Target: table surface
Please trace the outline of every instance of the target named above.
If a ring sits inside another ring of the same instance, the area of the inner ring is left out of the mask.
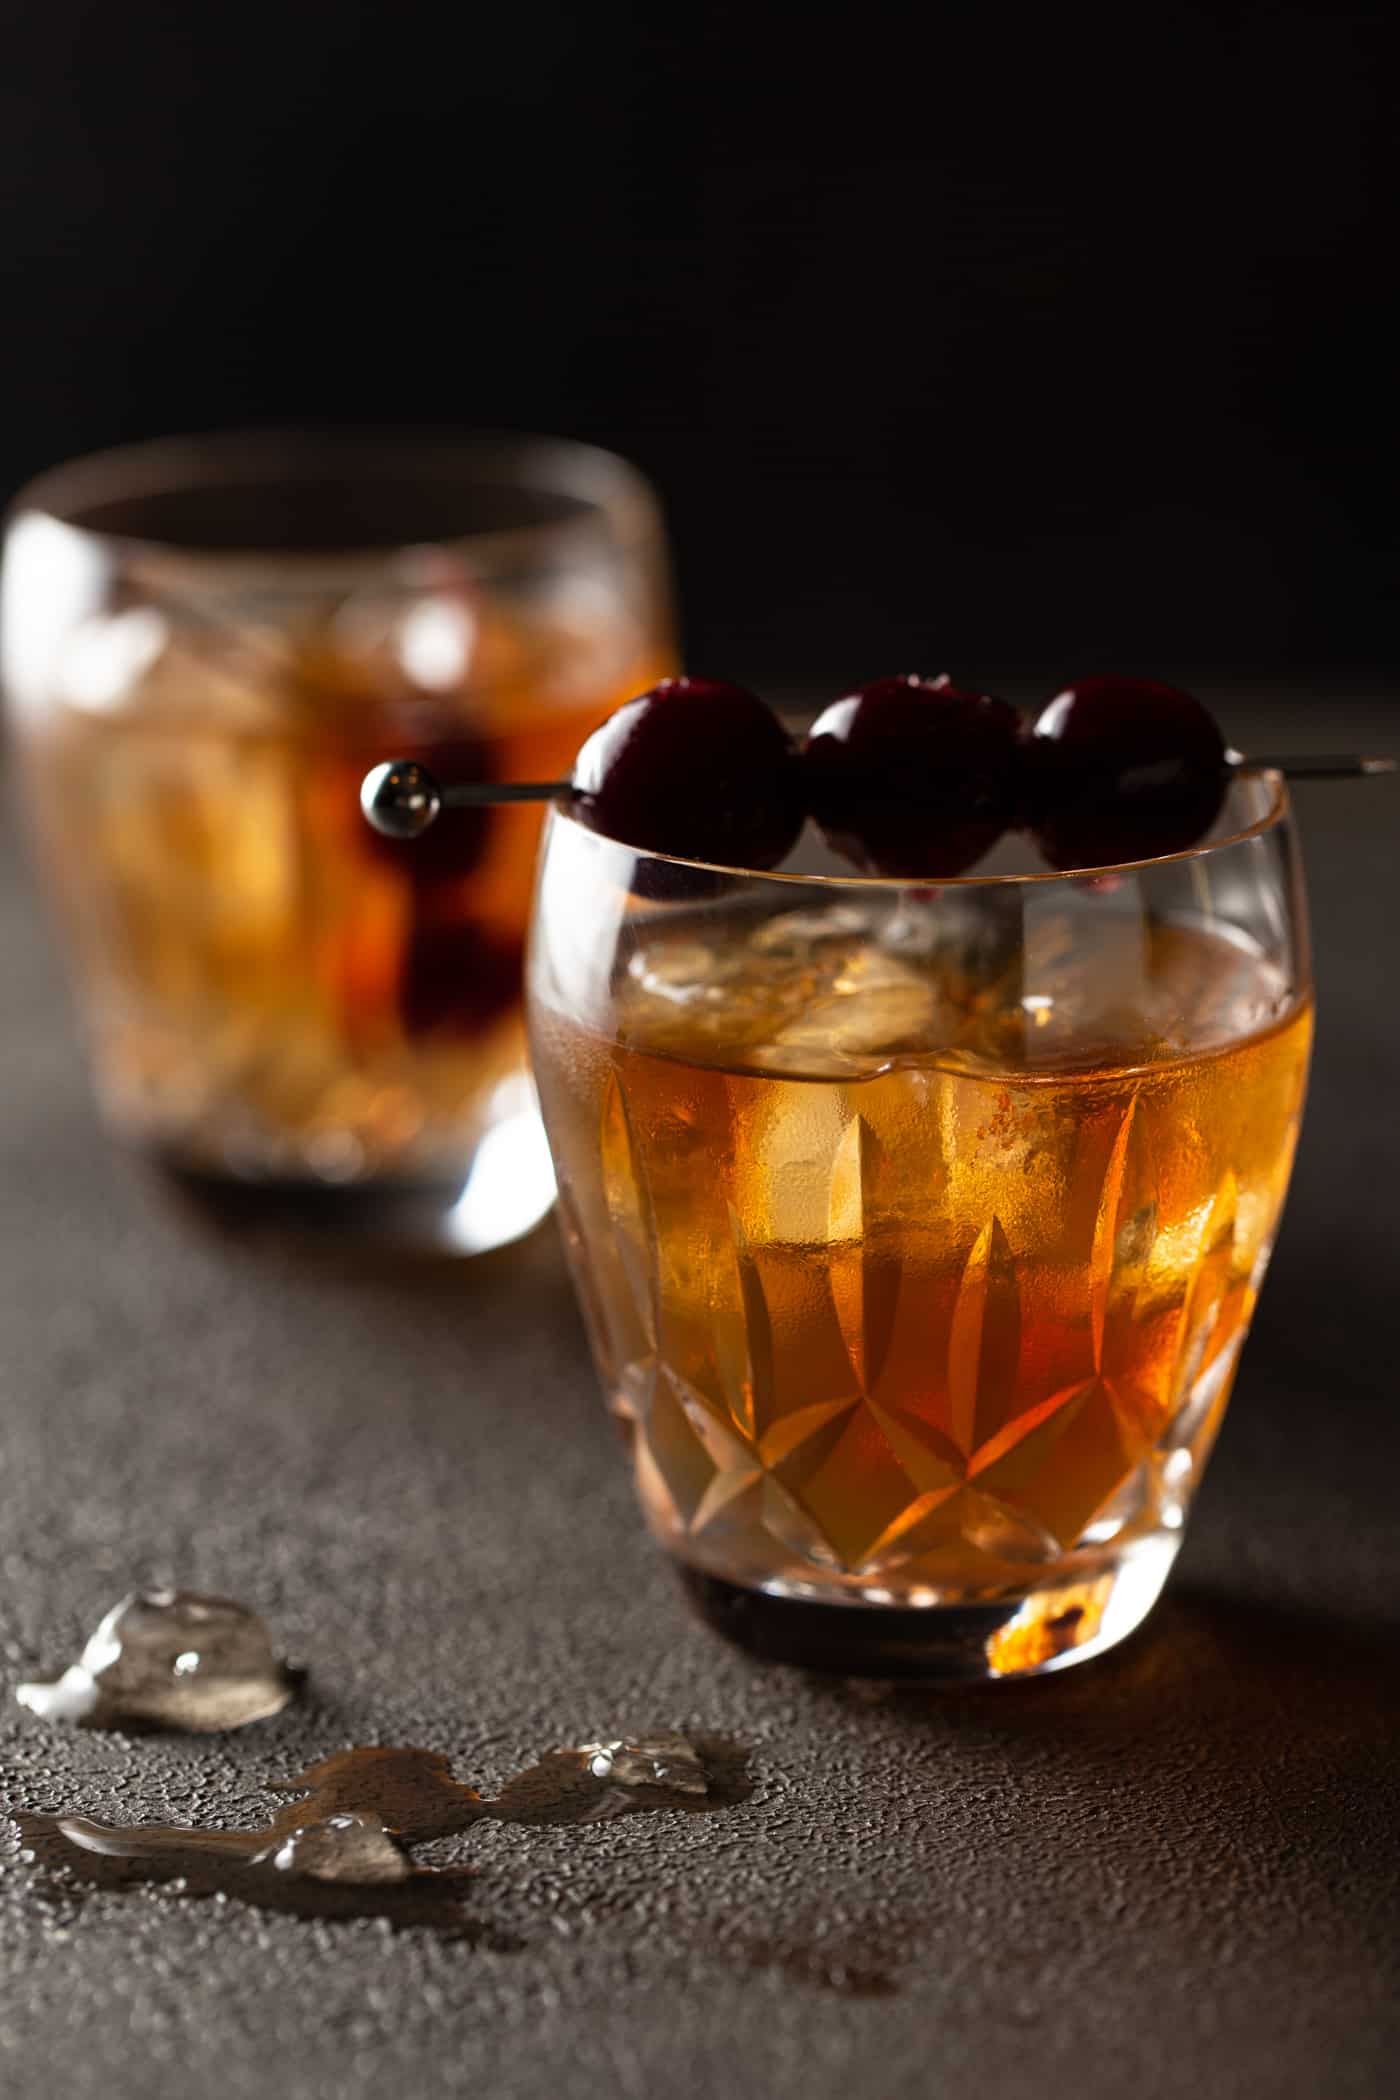
[[[0,1779],[8,1806],[213,1824],[266,1820],[266,1785],[349,1743],[412,1743],[448,1754],[459,1777],[489,1788],[554,1744],[655,1723],[723,1734],[746,1751],[754,1792],[740,1807],[546,1830],[483,1826],[439,1851],[477,1866],[470,1909],[499,1928],[494,1949],[368,1920],[328,1924],[154,1892],[53,1894],[0,1838],[0,2084],[17,2094],[183,2096],[648,2096],[869,2100],[974,2090],[986,2100],[1038,2095],[1372,2096],[1390,2090],[1400,2033],[1400,1543],[1395,1516],[1400,1434],[1388,1313],[1394,1290],[1397,788],[1385,783],[1302,791],[1322,1008],[1314,1088],[1286,1224],[1225,1433],[1167,1599],[1124,1650],[1057,1679],[950,1695],[869,1691],[752,1664],[694,1623],[642,1533],[592,1379],[551,1226],[517,1249],[470,1264],[395,1266],[197,1224],[98,1135],[50,947],[11,842],[1,847],[0,1365]],[[305,1697],[279,1716],[223,1738],[127,1737],[49,1729],[15,1706],[13,1682],[66,1661],[124,1588],[161,1579],[255,1601],[311,1672]],[[1362,700],[1293,711],[1223,694],[1236,741],[1400,745],[1400,718]]]

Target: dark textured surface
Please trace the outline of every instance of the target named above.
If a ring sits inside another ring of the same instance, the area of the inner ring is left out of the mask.
[[[0,1155],[0,1619],[2,1784],[12,1805],[120,1819],[243,1823],[277,1805],[262,1787],[351,1742],[411,1742],[449,1754],[459,1779],[494,1787],[545,1747],[600,1730],[672,1724],[735,1738],[749,1749],[753,1797],[712,1815],[656,1814],[574,1829],[477,1828],[429,1852],[479,1868],[469,1907],[513,1953],[366,1922],[312,1923],[217,1901],[62,1890],[0,1847],[0,2086],[16,2095],[407,2096],[866,2096],[985,2095],[1380,2096],[1400,2045],[1400,1784],[1397,1780],[1400,1430],[1390,1340],[1397,1132],[1394,892],[1400,791],[1388,786],[1312,789],[1305,806],[1323,1006],[1313,1098],[1287,1223],[1227,1429],[1166,1603],[1119,1654],[1046,1683],[957,1696],[876,1693],[753,1666],[692,1623],[643,1536],[594,1390],[551,1233],[477,1265],[392,1271],[199,1229],[99,1139],[29,891],[8,864],[0,888]],[[260,1606],[312,1674],[306,1698],[273,1720],[215,1740],[54,1733],[14,1706],[13,1681],[70,1660],[105,1606],[135,1579],[226,1590]],[[1331,746],[1384,720],[1357,706],[1293,737]],[[1251,717],[1238,702],[1226,725],[1243,742]]]

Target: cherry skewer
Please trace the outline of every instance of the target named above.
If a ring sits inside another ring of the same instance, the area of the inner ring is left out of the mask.
[[[1377,776],[1394,773],[1397,769],[1397,760],[1390,756],[1349,754],[1245,755],[1230,750],[1225,757],[1232,771],[1277,771],[1290,780],[1320,780]]]
[[[491,805],[548,801],[575,793],[571,779],[537,782],[439,782],[433,774],[413,760],[390,760],[368,771],[360,789],[361,808],[367,822],[385,837],[413,839],[427,830],[443,810],[478,808]],[[1394,773],[1398,763],[1393,757],[1355,754],[1246,755],[1230,750],[1225,761],[1232,772],[1277,771],[1290,780],[1321,780],[1370,777]]]
[[[573,791],[569,780],[549,782],[476,782],[440,783],[432,773],[415,761],[399,759],[378,764],[365,775],[360,788],[361,811],[372,828],[386,837],[404,840],[418,837],[433,824],[443,809],[472,808],[496,804],[550,800]]]

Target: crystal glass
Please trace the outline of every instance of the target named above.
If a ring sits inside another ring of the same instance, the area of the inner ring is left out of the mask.
[[[1140,1623],[1162,1589],[1223,1414],[1285,1196],[1305,1086],[1312,1003],[1302,887],[1282,780],[1266,775],[1237,779],[1215,835],[1195,852],[1085,875],[987,876],[931,885],[701,868],[632,850],[553,809],[544,845],[530,965],[530,1029],[569,1255],[607,1400],[628,1445],[644,1515],[710,1622],[759,1654],[847,1673],[979,1679],[1055,1670],[1114,1644]]]
[[[653,496],[633,468],[602,451],[550,439],[267,434],[160,443],[104,455],[52,471],[19,496],[9,523],[4,569],[3,668],[28,811],[66,933],[101,1105],[113,1130],[197,1186],[253,1211],[432,1237],[471,1251],[517,1237],[550,1206],[553,1182],[528,1076],[521,1011],[522,954],[541,816],[526,806],[481,811],[411,848],[375,837],[359,815],[360,776],[387,752],[417,757],[447,778],[559,777],[584,735],[614,705],[674,666],[664,542]]]

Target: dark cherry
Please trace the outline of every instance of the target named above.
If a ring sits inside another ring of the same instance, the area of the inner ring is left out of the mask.
[[[1192,696],[1163,684],[1139,678],[1097,676],[1080,679],[1053,698],[1034,721],[1025,762],[1025,816],[1047,861],[1059,869],[1091,868],[1156,857],[1189,848],[1208,832],[1221,809],[1228,777],[1223,737],[1208,710]]]
[[[804,819],[801,770],[790,741],[774,714],[753,694],[733,684],[693,677],[668,679],[617,709],[583,744],[573,769],[574,814],[595,829],[634,848],[733,867],[770,868],[780,863],[796,841]]]
[[[453,811],[449,821],[438,821],[414,838],[394,839],[361,824],[362,842],[379,862],[398,868],[415,889],[430,889],[462,880],[475,871],[484,854],[494,812],[486,806]],[[492,756],[487,742],[465,730],[436,741],[410,740],[399,755],[423,765],[437,780],[458,783],[488,782],[493,777]]]
[[[982,857],[1016,818],[1021,720],[1016,710],[1002,700],[954,686],[948,679],[902,676],[881,678],[829,706],[809,731],[803,755],[808,804],[832,847],[866,870],[884,875],[936,879],[960,874]]]
[[[520,995],[523,963],[521,946],[490,934],[470,921],[435,923],[427,919],[413,926],[404,949],[399,990],[400,1017],[407,1036],[416,1039],[431,1035],[471,1038],[481,1033],[510,1009]]]

